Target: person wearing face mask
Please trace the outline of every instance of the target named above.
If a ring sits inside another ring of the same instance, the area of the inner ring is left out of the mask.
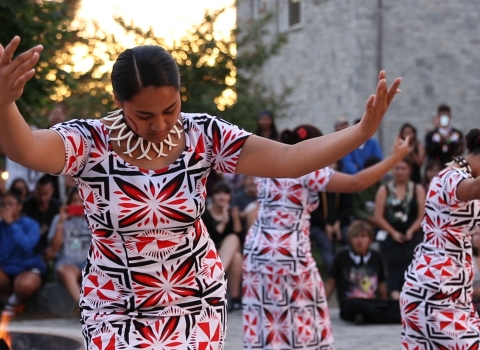
[[[462,146],[463,136],[462,132],[452,127],[451,122],[452,117],[451,112],[451,108],[447,105],[443,104],[438,107],[437,113],[439,122],[439,126],[428,133],[425,138],[426,151],[428,160],[435,160],[440,162],[443,166],[452,160],[454,156],[462,153]]]

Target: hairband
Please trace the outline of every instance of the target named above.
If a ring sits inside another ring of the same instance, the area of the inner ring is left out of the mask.
[[[302,127],[297,130],[297,133],[301,140],[302,139],[306,139],[308,135],[307,130],[306,132],[305,128]]]

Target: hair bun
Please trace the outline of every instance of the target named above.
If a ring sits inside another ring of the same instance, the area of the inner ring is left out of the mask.
[[[287,129],[283,131],[280,136],[280,142],[287,144],[293,145],[299,141],[299,138],[297,134],[293,131],[289,129]]]

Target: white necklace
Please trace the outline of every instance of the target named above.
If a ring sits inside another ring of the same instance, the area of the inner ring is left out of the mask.
[[[117,110],[112,112],[104,118],[104,120],[113,122],[111,125],[105,125],[112,141],[117,141],[118,146],[121,147],[120,141],[126,140],[126,146],[127,150],[122,153],[134,158],[132,152],[136,150],[139,146],[142,153],[140,156],[136,157],[136,159],[140,159],[145,158],[149,160],[153,160],[148,154],[150,148],[153,148],[157,154],[157,158],[161,156],[165,157],[169,154],[163,152],[165,143],[168,147],[168,151],[179,144],[173,143],[170,133],[171,134],[176,134],[179,139],[184,126],[179,118],[165,140],[157,144],[148,141],[137,135],[130,129],[126,123],[121,110]],[[113,130],[119,130],[116,137],[112,137],[111,134]],[[132,139],[137,136],[137,140],[133,147],[131,145]],[[180,128],[176,127],[178,123],[182,127]]]

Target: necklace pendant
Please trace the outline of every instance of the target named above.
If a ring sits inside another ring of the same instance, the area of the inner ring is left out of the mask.
[[[178,146],[178,143],[173,142],[170,134],[175,134],[180,139],[183,129],[183,125],[181,119],[177,119],[177,122],[169,132],[166,139],[157,144],[151,142],[137,135],[129,128],[124,119],[122,110],[115,110],[104,118],[107,121],[113,122],[109,125],[105,125],[105,127],[108,131],[111,141],[115,142],[115,140],[120,148],[122,142],[126,142],[126,151],[122,152],[122,153],[138,160],[143,159],[151,160],[154,159],[147,154],[152,148],[157,154],[156,158],[161,157],[167,157],[168,153],[164,152],[164,144],[168,147],[168,152],[174,147]],[[137,157],[132,154],[137,148],[140,150],[141,154]],[[111,135],[113,130],[119,130],[115,138]],[[137,138],[135,142],[132,147],[132,142],[135,137]],[[176,125],[179,124],[180,128]]]

